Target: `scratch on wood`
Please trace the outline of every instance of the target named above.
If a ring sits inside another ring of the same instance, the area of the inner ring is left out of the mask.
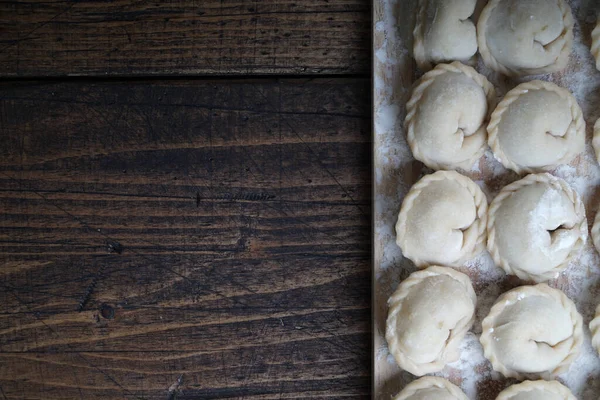
[[[78,306],[77,311],[81,312],[84,308],[88,302],[95,288],[104,268],[104,264],[102,266],[98,272],[94,277],[91,282],[86,289],[84,293],[80,299]]]
[[[223,197],[227,200],[238,200],[257,201],[261,201],[270,200],[276,197],[265,193],[245,193],[226,193]]]
[[[181,374],[175,382],[169,387],[167,395],[167,400],[175,400],[180,386],[183,382],[183,374]]]

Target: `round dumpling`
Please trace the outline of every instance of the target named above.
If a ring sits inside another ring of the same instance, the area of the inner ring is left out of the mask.
[[[461,389],[445,379],[438,377],[427,376],[414,381],[409,384],[397,395],[392,400],[468,400],[467,396],[461,391]]]
[[[548,381],[540,380],[538,381],[527,381],[510,386],[499,394],[496,400],[577,400],[568,388],[556,381]]]
[[[578,356],[583,341],[582,318],[572,301],[560,291],[543,284],[532,286],[521,286],[505,293],[498,298],[487,317],[483,320],[480,340],[484,350],[485,357],[491,362],[493,369],[508,377],[520,379],[531,377],[547,379],[552,379],[557,375],[567,371],[570,365]]]
[[[414,56],[420,69],[425,70],[431,69],[432,65],[441,62],[456,60],[468,61],[477,53],[477,40],[475,24],[469,18],[473,15],[477,0],[419,0],[415,28],[413,32],[414,40]]]
[[[482,11],[477,27],[478,43],[480,52],[486,65],[498,72],[508,75],[526,75],[541,74],[560,71],[566,67],[573,43],[573,18],[569,5],[563,0],[491,0]]]
[[[408,142],[415,158],[433,169],[468,169],[482,156],[486,148],[487,140],[486,126],[489,115],[496,105],[496,96],[494,88],[485,77],[470,67],[457,62],[450,64],[441,64],[423,76],[415,87],[407,106],[407,115],[405,120]]]
[[[561,164],[566,164],[583,151],[585,144],[585,122],[581,109],[572,94],[566,89],[549,82],[535,80],[521,84],[509,91],[491,115],[488,127],[488,142],[496,158],[506,167],[518,173],[527,172],[538,172],[551,169]]]
[[[419,267],[436,264],[451,266],[458,266],[484,249],[484,242],[486,233],[487,201],[481,189],[470,179],[453,171],[438,171],[419,180],[411,189],[403,201],[396,226],[396,242],[402,250],[404,256],[410,259]]]
[[[578,194],[562,179],[545,173],[530,175],[503,188],[490,205],[488,216],[488,250],[495,262],[499,266],[508,274],[516,275],[522,279],[540,282],[555,278],[567,267],[569,262],[581,249],[587,238],[588,232],[585,208]]]
[[[386,337],[390,351],[401,368],[418,376],[442,370],[446,364],[457,360],[459,356],[458,349],[459,344],[473,323],[476,300],[476,296],[468,276],[452,269],[445,267],[434,266],[415,272],[402,282],[388,301],[389,309],[386,327]]]

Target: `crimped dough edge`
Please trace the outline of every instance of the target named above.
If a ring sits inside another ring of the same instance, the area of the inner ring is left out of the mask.
[[[533,286],[522,286],[511,290],[503,294],[496,300],[489,313],[482,322],[482,333],[480,337],[480,341],[484,350],[484,355],[491,363],[494,370],[499,372],[507,378],[515,378],[520,380],[527,379],[536,379],[541,378],[547,380],[552,380],[558,375],[567,371],[574,360],[578,357],[583,341],[582,317],[577,310],[575,304],[560,290],[551,288],[547,285],[543,283]],[[545,296],[557,300],[569,312],[573,325],[573,344],[566,358],[559,363],[552,371],[543,371],[539,373],[523,373],[506,368],[498,359],[494,353],[492,344],[491,329],[493,328],[495,320],[502,312],[508,303],[517,301],[519,297],[528,296],[530,295]]]
[[[543,381],[545,380],[531,381],[528,380],[521,383],[512,385],[500,393],[496,399],[497,400],[509,400],[513,397],[521,393],[536,390],[544,390],[561,396],[565,400],[578,400],[567,387],[556,381]]]
[[[477,233],[476,240],[471,240],[466,247],[463,242],[463,248],[467,249],[463,257],[457,260],[444,264],[450,266],[460,266],[467,260],[472,258],[485,249],[485,239],[487,234],[486,225],[488,210],[488,206],[486,197],[482,190],[470,179],[454,171],[439,171],[425,176],[418,181],[411,187],[402,204],[395,227],[396,233],[396,243],[401,249],[404,256],[412,261],[418,268],[424,268],[431,264],[426,261],[415,257],[406,248],[406,240],[407,236],[406,227],[406,223],[410,212],[414,203],[425,187],[435,181],[447,179],[456,181],[470,192],[474,199],[476,209],[477,217],[473,224],[477,224]]]
[[[487,128],[488,134],[488,143],[495,157],[507,168],[519,173],[533,173],[551,169],[561,164],[565,164],[571,161],[577,154],[568,153],[562,158],[558,160],[554,164],[536,168],[518,165],[509,158],[504,152],[501,147],[498,132],[500,123],[504,114],[512,103],[518,99],[521,95],[533,90],[544,90],[556,93],[568,102],[572,118],[571,124],[575,124],[576,134],[585,137],[585,120],[581,109],[573,95],[568,90],[550,82],[536,80],[527,82],[521,84],[509,91],[491,114],[490,121]]]
[[[508,275],[517,275],[520,279],[540,282],[555,278],[560,272],[567,268],[569,263],[580,251],[587,239],[588,228],[584,205],[578,193],[569,186],[567,182],[548,173],[541,173],[539,174],[531,174],[502,188],[498,195],[493,199],[488,210],[487,231],[487,249],[493,259],[495,264],[504,270]],[[502,257],[495,241],[496,237],[495,227],[496,215],[498,210],[502,205],[504,200],[508,198],[515,192],[524,187],[536,183],[546,183],[552,187],[565,193],[569,199],[573,204],[575,213],[582,218],[579,227],[581,234],[579,238],[572,248],[564,262],[552,269],[542,274],[532,274],[526,271],[511,266],[507,260]]]
[[[592,145],[597,159],[600,163],[600,119],[598,119],[594,125],[593,134]]]
[[[558,4],[563,14],[563,30],[559,37],[564,37],[565,42],[557,59],[554,64],[539,68],[531,68],[515,69],[507,67],[499,62],[492,54],[487,45],[486,34],[486,26],[493,11],[499,4],[502,0],[491,0],[484,8],[481,13],[477,25],[477,36],[478,48],[484,62],[487,66],[495,71],[511,77],[543,74],[561,71],[567,66],[574,39],[573,29],[574,21],[570,7],[564,0],[558,0]]]
[[[600,353],[600,303],[596,309],[594,319],[590,322],[589,327],[591,334],[592,345],[597,352]]]
[[[395,328],[397,319],[397,315],[401,310],[403,301],[409,294],[413,286],[430,277],[441,275],[447,275],[462,285],[468,293],[475,307],[476,303],[476,296],[469,277],[466,275],[451,268],[439,266],[431,266],[429,268],[417,271],[411,274],[408,278],[401,282],[388,301],[389,307],[388,316],[386,322],[386,338],[390,352],[394,357],[398,365],[403,369],[417,376],[421,376],[430,373],[441,371],[448,363],[456,361],[459,357],[458,346],[473,324],[475,317],[475,312],[469,320],[452,329],[449,337],[443,350],[435,361],[424,364],[416,364],[408,357],[403,354],[399,347],[399,340],[396,334]]]
[[[418,391],[434,387],[448,390],[452,396],[459,400],[468,400],[468,398],[460,388],[443,378],[430,376],[426,376],[410,383],[399,393],[391,400],[405,400],[416,394]]]
[[[470,78],[482,88],[486,97],[488,108],[486,117],[482,125],[478,129],[485,129],[485,125],[489,119],[492,112],[496,106],[496,90],[486,77],[478,73],[475,69],[460,62],[456,61],[449,64],[439,64],[432,70],[422,76],[412,91],[411,96],[407,104],[407,112],[404,124],[407,135],[407,141],[415,158],[434,170],[465,168],[472,166],[478,159],[482,157],[486,149],[485,143],[469,160],[462,163],[453,164],[439,163],[427,157],[421,152],[414,134],[414,126],[416,122],[416,115],[423,95],[430,85],[434,82],[437,77],[447,73],[460,73],[465,75]]]

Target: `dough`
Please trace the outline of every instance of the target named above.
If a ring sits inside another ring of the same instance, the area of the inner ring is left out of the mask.
[[[405,124],[409,144],[415,158],[433,169],[468,169],[482,156],[486,148],[487,140],[486,124],[492,111],[496,105],[496,91],[487,79],[472,68],[455,61],[454,63],[437,65],[435,69],[425,74],[416,85],[407,106],[407,113]]]
[[[563,180],[546,173],[530,175],[503,188],[490,205],[488,216],[488,249],[495,263],[508,274],[516,275],[521,279],[541,282],[558,277],[559,273],[567,267],[570,260],[578,253],[587,239],[588,230],[584,204],[578,194]]]
[[[596,155],[597,160],[600,162],[600,119],[598,119],[595,124],[594,127],[593,137],[592,144],[593,147]]]
[[[392,400],[468,400],[467,396],[461,391],[461,389],[445,379],[438,377],[427,376],[414,381],[409,384],[397,395]]]
[[[510,76],[541,74],[560,71],[566,67],[573,43],[573,26],[574,22],[570,8],[565,0],[491,0],[482,11],[477,27],[479,49],[485,64],[494,70]]]
[[[484,355],[491,362],[494,369],[507,377],[522,379],[529,377],[552,379],[557,375],[567,371],[571,363],[577,358],[583,341],[582,318],[572,301],[560,291],[549,287],[545,283],[534,286],[522,286],[507,292],[498,298],[487,317],[483,320],[480,340],[484,350]]]
[[[556,381],[546,381],[541,380],[537,381],[526,381],[519,384],[515,384],[509,387],[500,393],[496,399],[497,400],[577,400],[568,388]]]
[[[538,172],[551,169],[561,164],[566,164],[585,149],[585,122],[581,109],[572,94],[567,90],[549,82],[539,81],[531,81],[519,85],[508,93],[492,113],[488,127],[489,144],[496,158],[506,167],[518,173],[527,172]]]
[[[592,345],[597,352],[600,353],[600,304],[596,309],[594,319],[590,322],[589,327],[591,332],[592,338]]]
[[[450,266],[458,266],[468,259],[473,257],[484,249],[484,242],[486,234],[487,201],[482,191],[472,180],[453,171],[438,171],[419,180],[410,190],[403,201],[396,226],[396,242],[405,256],[411,260],[419,267],[435,264]]]
[[[599,18],[596,25],[595,29],[592,32],[592,42],[591,51],[596,61],[596,67],[599,71],[600,69],[600,18]]]
[[[389,309],[386,327],[386,337],[390,351],[401,368],[418,376],[442,370],[447,363],[456,361],[459,357],[458,345],[473,324],[476,301],[476,296],[468,276],[447,267],[432,266],[426,269],[415,272],[402,282],[388,301]]]
[[[475,10],[476,0],[419,0],[415,28],[413,32],[414,40],[414,56],[420,69],[426,71],[432,68],[432,64],[447,61],[458,60],[467,61],[477,53],[477,38],[475,24],[469,19]]]

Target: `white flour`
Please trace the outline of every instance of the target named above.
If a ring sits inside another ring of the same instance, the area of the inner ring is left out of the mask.
[[[387,310],[386,301],[401,280],[416,269],[411,262],[403,258],[400,249],[396,246],[394,227],[402,199],[412,184],[422,175],[431,172],[414,161],[406,142],[402,125],[405,115],[405,105],[412,85],[418,77],[411,56],[414,0],[377,0],[374,35],[375,67],[374,87],[375,117],[375,282],[375,384],[376,398],[387,400],[416,377],[399,370],[389,353],[383,335]],[[573,52],[567,70],[561,73],[511,80],[492,72],[479,62],[476,68],[488,77],[502,95],[521,82],[536,79],[552,81],[571,90],[582,109],[587,123],[587,151],[571,163],[549,172],[564,179],[581,195],[585,205],[590,228],[596,214],[600,200],[600,170],[590,144],[593,124],[600,115],[600,72],[596,71],[590,51],[590,34],[600,7],[600,0],[569,0],[576,22]],[[481,331],[481,322],[499,295],[512,288],[526,283],[498,269],[486,252],[459,269],[471,276],[478,299],[475,324],[461,346],[461,358],[436,375],[445,377],[461,387],[470,399],[493,400],[502,389],[516,382],[492,371],[490,363],[485,359],[478,338]],[[550,281],[550,285],[564,291],[576,304],[584,320],[585,341],[581,355],[567,372],[557,379],[567,385],[579,400],[597,400],[600,393],[600,359],[591,346],[588,325],[600,300],[600,258],[589,239],[579,256],[557,279]],[[482,187],[490,201],[503,186],[520,178],[503,168],[489,150],[468,174]]]

